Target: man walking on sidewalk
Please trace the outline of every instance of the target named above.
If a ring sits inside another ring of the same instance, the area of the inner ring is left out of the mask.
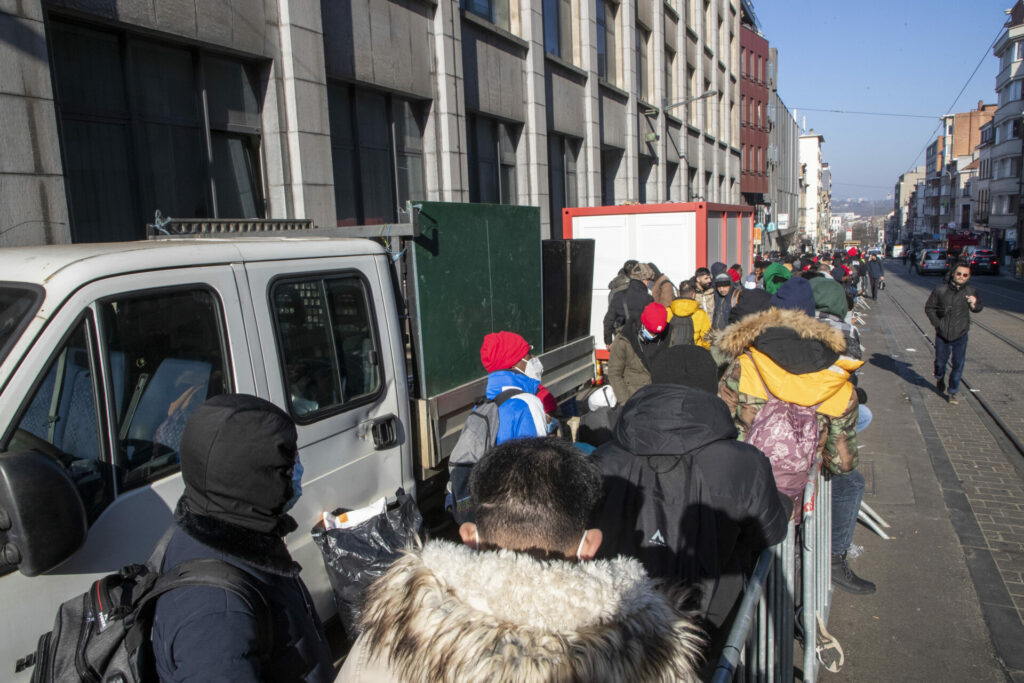
[[[880,287],[884,289],[884,272],[881,260],[876,254],[872,254],[867,263],[867,271],[870,282],[870,287],[872,300],[877,300],[877,292]]]
[[[935,355],[934,372],[936,387],[940,394],[947,390],[945,379],[946,366],[952,354],[952,366],[948,386],[948,402],[954,405],[958,403],[957,395],[965,363],[971,313],[978,313],[983,309],[974,286],[969,285],[970,269],[967,264],[958,263],[948,280],[934,289],[925,304],[925,312],[935,330]]]

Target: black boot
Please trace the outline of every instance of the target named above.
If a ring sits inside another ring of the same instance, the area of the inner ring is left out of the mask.
[[[876,589],[875,584],[859,577],[850,569],[847,559],[847,552],[832,555],[831,566],[832,582],[833,586],[855,595],[867,595],[875,593]]]

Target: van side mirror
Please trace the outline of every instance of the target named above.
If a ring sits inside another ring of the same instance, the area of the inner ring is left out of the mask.
[[[26,576],[35,576],[51,569],[70,557],[85,541],[88,525],[84,506],[73,482],[61,466],[50,457],[34,451],[0,454],[0,567],[14,565]]]

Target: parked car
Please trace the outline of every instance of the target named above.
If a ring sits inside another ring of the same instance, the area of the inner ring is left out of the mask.
[[[994,251],[987,249],[976,249],[970,256],[969,264],[972,274],[981,273],[985,273],[999,275],[999,264],[997,256]]]
[[[944,274],[948,267],[948,253],[944,250],[924,250],[919,253],[915,268],[917,274],[922,275],[931,273]]]

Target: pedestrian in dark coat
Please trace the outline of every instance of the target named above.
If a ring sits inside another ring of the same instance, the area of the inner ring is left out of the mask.
[[[620,554],[640,559],[650,576],[701,588],[701,612],[706,617],[713,642],[743,589],[743,577],[749,574],[758,552],[784,538],[791,509],[776,488],[769,460],[756,448],[736,440],[737,433],[726,405],[714,396],[714,371],[697,372],[687,374],[705,388],[658,383],[643,387],[626,403],[615,427],[613,441],[598,448],[593,454],[604,475],[604,501],[595,524],[604,534],[605,542],[598,556],[610,558]],[[694,354],[697,347],[673,347]]]
[[[297,528],[295,520],[285,513],[301,493],[301,467],[298,462],[296,427],[289,416],[273,404],[253,396],[237,394],[213,397],[195,411],[185,428],[180,447],[182,477],[186,486],[174,513],[176,527],[170,539],[164,561],[166,569],[189,559],[219,559],[250,573],[270,608],[272,641],[270,651],[260,651],[260,623],[241,597],[227,590],[213,587],[182,587],[157,599],[152,637],[157,672],[161,681],[330,681],[335,678],[329,649],[309,594],[299,575],[301,567],[291,558],[283,537]]]
[[[870,280],[871,296],[874,301],[877,297],[877,291],[880,286],[884,286],[884,271],[882,263],[876,254],[872,254],[867,263],[867,273]]]
[[[713,283],[715,291],[714,302],[714,309],[712,317],[712,330],[724,329],[729,323],[729,316],[732,307],[736,302],[740,290],[735,287],[731,277],[724,272],[715,276]]]
[[[653,298],[648,288],[654,277],[654,271],[647,263],[634,262],[628,274],[629,279],[628,283],[624,289],[615,293],[610,297],[609,308],[603,321],[605,345],[610,347],[615,335],[621,331],[629,318],[640,315],[646,305],[651,302]]]
[[[974,287],[968,283],[971,274],[969,265],[957,264],[948,280],[934,289],[925,304],[925,312],[935,330],[935,351],[934,374],[938,391],[942,394],[947,388],[945,377],[947,363],[952,355],[952,369],[949,376],[948,401],[952,404],[958,404],[957,393],[965,364],[971,313],[979,313],[983,307]]]

